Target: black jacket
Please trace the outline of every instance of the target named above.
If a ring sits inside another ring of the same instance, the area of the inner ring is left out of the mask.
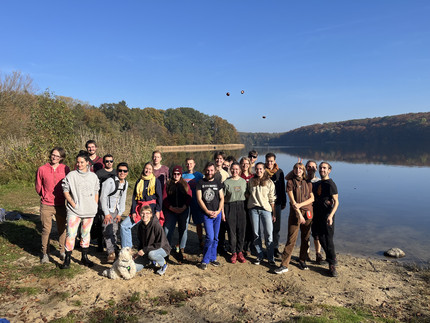
[[[144,224],[142,220],[140,224],[139,223],[138,232],[140,242],[139,251],[141,248],[144,252],[146,254],[153,250],[157,250],[158,249],[163,248],[168,255],[169,255],[171,248],[169,244],[164,231],[159,222],[159,220],[154,214],[151,219],[147,225]]]
[[[280,205],[283,209],[286,205],[287,198],[286,197],[286,189],[283,170],[279,168],[277,172],[272,176],[270,178],[274,183],[275,187],[276,199],[275,203],[276,205]]]

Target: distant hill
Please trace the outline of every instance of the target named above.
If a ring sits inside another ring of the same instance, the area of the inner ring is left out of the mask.
[[[392,144],[407,145],[411,144],[422,145],[430,143],[430,112],[421,112],[373,118],[360,119],[311,125],[302,127],[283,133],[239,133],[243,143],[250,145],[290,146],[305,145],[321,145],[334,144],[338,145],[359,144]]]

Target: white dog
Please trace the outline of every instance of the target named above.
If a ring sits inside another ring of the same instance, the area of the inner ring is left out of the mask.
[[[122,277],[127,280],[128,280],[134,277],[136,273],[136,268],[135,263],[133,259],[130,247],[126,247],[121,250],[117,259],[114,263],[111,268],[103,271],[103,276],[107,277],[111,279],[116,279]]]

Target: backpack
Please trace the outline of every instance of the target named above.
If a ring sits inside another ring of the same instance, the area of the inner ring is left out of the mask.
[[[119,185],[120,181],[118,179],[114,179],[115,184],[115,188],[114,191],[109,194],[108,193],[108,197],[113,196],[119,189]],[[127,186],[128,183],[126,179],[123,187],[121,190],[124,191]]]

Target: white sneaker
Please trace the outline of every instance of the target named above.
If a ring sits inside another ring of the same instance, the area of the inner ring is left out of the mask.
[[[287,272],[288,272],[288,268],[284,266],[281,266],[277,268],[273,271],[277,274],[281,274]]]
[[[41,264],[49,263],[49,256],[47,254],[43,254],[43,256],[40,261]]]

